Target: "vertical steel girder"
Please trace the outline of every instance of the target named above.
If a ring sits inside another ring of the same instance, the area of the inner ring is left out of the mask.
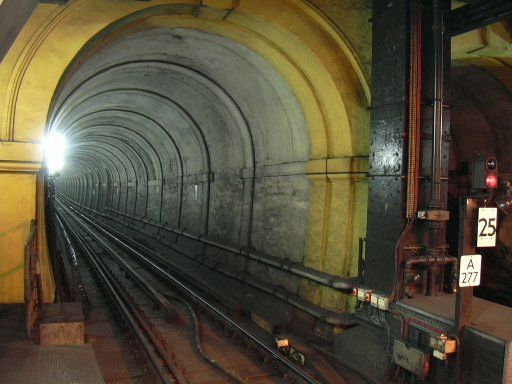
[[[412,173],[408,171],[408,140],[409,104],[417,101],[410,99],[410,78],[412,50],[410,43],[413,35],[411,7],[419,5],[421,22],[419,26],[422,36],[419,42],[421,61],[419,70],[420,78],[421,100],[419,134],[421,138],[419,170],[416,174],[420,181],[415,206],[422,210],[442,210],[446,207],[449,140],[449,112],[444,106],[445,101],[444,90],[449,74],[450,33],[444,33],[444,22],[449,9],[449,3],[443,0],[403,1],[374,1],[373,14],[372,112],[367,243],[364,277],[364,285],[389,293],[395,292],[397,281],[401,286],[404,262],[415,255],[410,251],[401,253],[403,239],[414,248],[439,253],[444,252],[445,226],[443,222],[414,219],[416,212],[406,217],[405,210],[408,183],[418,181],[409,179]],[[429,282],[423,281],[423,288],[434,295],[440,285],[437,265],[428,267]],[[437,19],[434,18],[435,10],[439,10]],[[437,33],[434,24],[442,33]]]
[[[403,227],[404,195],[404,129],[406,121],[408,54],[408,38],[410,27],[408,21],[408,0],[373,2],[372,97],[371,146],[369,164],[369,187],[367,243],[364,278],[364,285],[387,292],[393,289],[395,278],[395,246]]]

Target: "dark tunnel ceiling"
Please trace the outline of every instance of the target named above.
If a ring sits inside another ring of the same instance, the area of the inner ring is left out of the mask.
[[[487,72],[472,65],[459,62],[453,62],[450,80],[450,89],[453,106],[451,113],[452,153],[453,164],[472,161],[478,152],[484,155],[494,155],[498,157],[501,170],[512,172],[512,153],[510,143],[512,143],[512,125],[510,117],[512,113],[512,96],[507,88]]]
[[[49,129],[63,132],[69,144],[66,166],[57,181],[58,189],[71,182],[89,191],[83,201],[102,211],[107,207],[219,237],[238,243],[249,244],[268,252],[299,260],[303,257],[303,246],[307,229],[309,184],[302,170],[289,177],[254,178],[256,167],[295,163],[302,167],[309,158],[309,141],[305,119],[299,103],[278,73],[263,58],[241,45],[216,35],[189,29],[153,29],[131,34],[109,43],[84,61],[68,79],[55,99]]]

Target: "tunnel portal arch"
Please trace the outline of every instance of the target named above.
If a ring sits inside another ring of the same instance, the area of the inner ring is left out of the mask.
[[[146,208],[130,207],[135,214],[245,245],[344,277],[356,273],[358,238],[364,235],[366,221],[369,90],[363,72],[349,42],[327,17],[305,1],[241,1],[227,8],[220,2],[155,1],[127,3],[75,0],[65,7],[38,6],[31,36],[7,78],[3,114],[3,136],[13,140],[40,140],[45,130],[61,129],[83,146],[69,159],[82,168],[63,172],[61,180],[69,176],[68,190],[87,197],[86,201],[103,209],[108,201],[111,209],[126,209],[119,199],[145,201]],[[87,140],[98,136],[104,126],[102,140],[114,145],[124,139],[126,151],[139,151],[130,175],[108,158],[113,152],[104,144],[93,146]],[[301,295],[328,308],[344,309],[346,305],[336,292],[302,283]],[[141,127],[150,128],[145,140],[126,148],[127,142],[144,133]],[[94,199],[79,187],[82,179],[94,185]],[[120,125],[135,131],[122,138]],[[89,174],[83,170],[98,165],[98,170]],[[299,289],[300,281],[291,281],[292,289]],[[269,279],[280,278],[264,270]]]

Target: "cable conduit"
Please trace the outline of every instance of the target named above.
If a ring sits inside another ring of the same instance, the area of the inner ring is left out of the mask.
[[[283,259],[247,248],[219,242],[204,235],[200,235],[185,229],[171,226],[166,223],[162,224],[158,224],[150,220],[136,217],[107,208],[106,210],[119,215],[141,222],[159,229],[171,232],[177,235],[207,244],[214,247],[249,259],[295,275],[339,291],[349,292],[359,284],[359,278],[345,278],[309,268],[297,262],[287,259]],[[79,204],[80,208],[100,216],[110,218],[109,216]],[[69,201],[68,197],[64,197]]]
[[[330,311],[301,298],[297,294],[290,292],[285,288],[281,286],[262,281],[246,273],[242,272],[243,276],[239,273],[220,267],[218,263],[213,265],[209,264],[204,261],[198,261],[194,255],[177,247],[171,245],[170,247],[177,252],[221,274],[232,278],[242,282],[282,300],[330,325],[337,326],[348,326],[355,323],[351,314]],[[137,244],[114,229],[110,228],[108,230],[121,238],[132,246],[135,246],[146,254],[150,254],[153,258],[160,259],[159,255],[153,251],[139,244]],[[79,213],[87,220],[104,230],[100,224],[95,223],[89,218]]]

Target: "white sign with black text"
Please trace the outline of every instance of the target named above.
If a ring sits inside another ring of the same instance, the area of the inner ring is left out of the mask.
[[[460,259],[459,285],[459,287],[480,286],[481,268],[481,255],[463,255]]]
[[[479,208],[478,213],[477,240],[477,247],[496,247],[497,227],[497,208]]]

